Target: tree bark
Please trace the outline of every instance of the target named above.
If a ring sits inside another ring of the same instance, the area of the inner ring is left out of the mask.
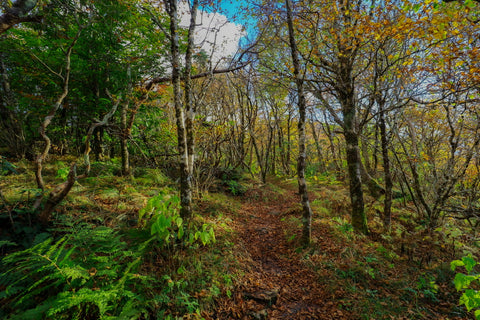
[[[47,225],[54,208],[66,197],[76,181],[87,177],[90,172],[90,161],[89,154],[91,150],[90,143],[91,138],[95,129],[102,126],[105,126],[116,111],[120,100],[117,100],[114,104],[109,112],[105,115],[101,121],[92,124],[89,129],[85,141],[85,150],[84,155],[85,171],[82,175],[78,176],[76,171],[77,167],[76,163],[72,164],[66,181],[56,186],[49,194],[39,217],[40,222],[45,225]],[[37,202],[35,205],[35,209],[39,208],[40,203],[37,198]],[[110,94],[108,93],[109,97],[113,100]]]
[[[353,39],[345,38],[340,38],[337,43],[337,63],[336,80],[334,85],[341,106],[343,119],[342,123],[346,146],[346,157],[350,184],[350,194],[352,209],[352,225],[355,231],[365,234],[369,233],[364,205],[364,199],[362,187],[361,170],[362,165],[359,146],[359,138],[360,134],[357,121],[357,105],[355,99],[355,79],[353,75],[353,68],[357,53],[358,46]],[[343,2],[342,11],[342,22],[347,29],[353,27],[354,21],[352,12],[353,4],[348,2]]]
[[[187,136],[184,109],[182,103],[181,85],[180,64],[179,36],[178,33],[178,4],[177,0],[164,0],[165,7],[170,19],[170,42],[172,73],[171,77],[173,89],[174,106],[176,119],[177,131],[177,146],[180,157],[179,167],[180,175],[180,193],[181,205],[180,214],[183,219],[189,219],[192,214],[192,187],[191,174],[189,170],[188,162],[189,160],[187,142]]]
[[[79,37],[80,37],[81,30],[80,28],[75,37],[65,52],[65,74],[63,75],[57,74],[62,80],[63,89],[57,98],[54,105],[48,114],[44,119],[39,129],[40,134],[45,143],[44,149],[37,157],[35,161],[36,168],[35,175],[38,188],[45,192],[45,185],[42,174],[43,162],[47,156],[51,147],[51,141],[46,133],[46,129],[53,119],[57,111],[61,106],[69,91],[69,85],[71,66],[71,55],[74,47]],[[71,167],[66,181],[51,191],[49,195],[42,211],[39,216],[39,220],[44,224],[47,224],[51,213],[53,209],[68,193],[76,180],[76,164],[74,163]],[[39,208],[43,198],[43,193],[40,193],[36,200],[33,208],[36,210]]]
[[[122,170],[122,176],[128,176],[130,173],[130,164],[128,146],[128,140],[130,136],[130,132],[127,120],[128,111],[130,103],[129,99],[132,93],[131,67],[130,64],[127,67],[127,77],[128,81],[127,88],[127,96],[122,106],[120,114],[120,122],[121,128],[120,139]],[[132,123],[133,126],[133,120]]]
[[[352,227],[358,232],[369,234],[364,207],[364,203],[362,185],[360,168],[361,162],[358,144],[358,135],[352,130],[345,131],[346,149],[346,157],[350,182],[349,186],[352,209]]]
[[[120,151],[121,157],[122,167],[121,172],[122,170],[122,176],[128,176],[130,173],[130,164],[128,146],[127,142],[129,137],[129,133],[127,127],[127,112],[129,107],[129,103],[128,98],[123,104],[121,110],[120,116],[121,126],[120,141],[121,153]]]
[[[346,157],[350,182],[350,194],[352,209],[352,225],[355,231],[365,234],[369,233],[366,216],[364,209],[364,199],[362,187],[361,170],[361,160],[359,146],[359,135],[356,126],[356,107],[354,99],[354,89],[352,75],[352,69],[348,55],[342,55],[340,58],[338,86],[339,99],[342,107],[344,133],[346,145]]]
[[[76,180],[76,164],[74,163],[70,166],[70,170],[66,181],[55,188],[50,192],[43,209],[39,216],[39,220],[43,225],[47,225],[50,218],[52,212],[56,205],[58,205],[66,196],[69,192],[73,186]]]
[[[385,194],[384,203],[383,222],[384,228],[387,232],[390,230],[391,222],[392,191],[393,187],[393,181],[391,172],[390,167],[390,161],[388,153],[388,147],[389,141],[388,141],[386,125],[385,116],[385,110],[383,101],[377,98],[380,109],[379,118],[379,124],[381,139],[381,143],[383,163],[385,186]]]
[[[89,128],[85,141],[84,164],[85,162],[85,173],[80,176],[77,179],[85,178],[89,175],[91,167],[90,159],[89,155],[91,150],[90,141],[92,136],[97,128],[103,127],[107,125],[109,121],[116,111],[121,100],[120,96],[116,101],[107,90],[107,94],[114,103],[110,111],[106,114],[104,116],[102,120],[92,124]]]
[[[336,151],[333,133],[328,122],[327,117],[325,110],[323,110],[324,121],[322,124],[322,128],[329,141],[329,148],[331,153],[332,159],[333,169],[337,175],[342,172],[341,167],[338,162],[340,155],[337,155],[337,151]],[[331,170],[331,166],[328,167],[330,168],[326,168]]]
[[[360,140],[361,148],[361,154],[363,158],[363,160],[364,168],[366,172],[370,177],[374,177],[376,168],[372,166],[369,156],[368,139],[364,134]]]
[[[306,148],[305,143],[306,139],[305,130],[306,108],[306,101],[304,91],[304,81],[300,73],[300,64],[298,56],[299,55],[294,33],[292,6],[291,0],[286,0],[287,18],[290,48],[294,70],[294,76],[298,94],[299,119],[298,124],[299,154],[297,164],[297,171],[299,191],[303,210],[302,215],[303,230],[302,235],[302,243],[307,246],[311,240],[311,223],[312,211],[309,202],[307,186],[305,177],[306,155]]]
[[[185,73],[184,77],[185,81],[185,93],[184,97],[185,101],[187,142],[188,166],[188,170],[191,176],[194,170],[195,152],[194,123],[195,113],[192,96],[192,59],[194,44],[194,37],[196,22],[196,17],[198,6],[198,0],[194,0],[190,11],[191,17],[188,33],[188,38],[187,49],[185,59]]]
[[[310,125],[316,148],[317,152],[318,161],[319,165],[319,169],[321,173],[327,172],[326,171],[325,164],[322,150],[317,132],[315,126],[314,120],[312,118],[310,121]]]

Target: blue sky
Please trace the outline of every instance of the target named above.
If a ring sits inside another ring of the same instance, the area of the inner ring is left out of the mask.
[[[195,38],[196,44],[201,46],[202,50],[211,56],[211,60],[215,63],[235,54],[241,45],[252,39],[245,38],[249,32],[250,38],[255,35],[254,24],[254,19],[248,17],[244,8],[246,2],[242,1],[222,0],[219,11],[207,6],[204,11],[200,6],[197,18],[197,25]],[[180,2],[179,12],[180,14],[180,25],[185,27],[189,25],[190,21],[189,14],[189,7],[187,1]]]
[[[255,19],[248,16],[248,12],[246,12],[245,7],[251,7],[251,3],[250,5],[247,1],[223,0],[221,5],[222,9],[226,11],[227,18],[234,20],[236,22],[246,26],[248,32],[251,33],[255,25]]]
[[[236,0],[221,0],[221,13],[226,15],[230,21],[245,26],[247,33],[251,36],[255,34],[255,19],[249,16],[247,11],[244,9],[247,7],[251,7],[251,2],[244,0],[234,1]]]

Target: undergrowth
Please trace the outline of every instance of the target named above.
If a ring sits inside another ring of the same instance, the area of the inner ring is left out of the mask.
[[[459,222],[448,221],[435,230],[428,230],[427,226],[417,223],[417,218],[410,208],[410,203],[401,200],[394,200],[392,229],[388,232],[383,231],[381,216],[377,212],[383,209],[382,203],[366,195],[366,208],[372,233],[367,237],[354,233],[350,222],[350,213],[346,199],[346,188],[339,190],[339,183],[334,183],[330,180],[312,179],[313,198],[312,205],[315,214],[313,219],[312,234],[314,238],[328,238],[330,243],[327,247],[323,242],[321,249],[314,242],[310,251],[319,252],[315,255],[309,255],[305,263],[315,270],[330,292],[336,296],[340,307],[362,319],[470,319],[472,315],[458,304],[459,295],[455,291],[453,284],[454,273],[449,269],[449,263],[459,254],[466,254],[472,251],[471,247],[465,243],[465,235],[456,234]]]
[[[0,294],[3,303],[2,317],[12,319],[113,319],[122,317],[135,319],[148,312],[145,302],[145,286],[153,279],[138,274],[144,247],[133,247],[122,240],[119,234],[111,228],[82,225],[73,232],[58,239],[49,238],[28,249],[7,255],[1,262],[2,273],[0,277],[0,284],[3,289]]]
[[[5,193],[7,200],[0,212],[6,224],[2,228],[2,238],[0,243],[3,258],[0,262],[0,319],[174,319],[183,317],[201,319],[203,312],[214,304],[214,300],[221,295],[230,295],[233,287],[233,275],[225,270],[234,261],[228,261],[233,243],[228,238],[229,230],[225,224],[228,208],[223,206],[213,195],[201,201],[205,206],[196,209],[207,215],[184,221],[179,216],[179,200],[175,190],[171,186],[175,184],[157,169],[146,169],[131,177],[114,177],[118,164],[112,161],[105,164],[97,163],[95,168],[100,176],[83,180],[75,185],[65,202],[58,207],[49,228],[36,229],[35,213],[28,210],[29,204],[18,194],[19,186],[32,180],[21,174],[13,176],[14,186]],[[61,175],[64,167],[60,161],[56,172]],[[145,205],[139,210],[137,206],[143,201]],[[130,198],[139,199],[133,203]],[[215,213],[208,211],[215,208]],[[12,224],[9,215],[13,217]]]
[[[277,201],[295,187],[295,181],[276,182],[261,188],[239,189],[247,183],[236,176],[223,176],[224,193],[206,193],[195,208],[201,214],[186,222],[179,215],[179,200],[172,182],[158,170],[143,170],[133,177],[114,177],[118,163],[112,162],[103,167],[101,163],[96,164],[97,173],[106,175],[84,180],[75,186],[66,202],[59,206],[51,229],[36,229],[34,213],[28,209],[35,192],[34,187],[24,183],[31,180],[21,166],[13,167],[18,172],[10,177],[16,183],[9,189],[3,188],[7,201],[0,210],[0,219],[13,227],[2,234],[1,242],[3,258],[0,263],[0,319],[147,319],[206,318],[218,298],[234,296],[235,276],[242,268],[235,259],[235,222],[242,193],[252,201]],[[306,255],[302,261],[318,274],[318,278],[335,297],[339,307],[363,319],[384,319],[405,317],[409,319],[470,318],[465,308],[457,305],[460,297],[453,284],[454,274],[448,265],[452,260],[477,251],[477,247],[470,241],[456,221],[447,221],[436,229],[429,232],[402,200],[394,202],[392,230],[388,233],[381,232],[381,218],[377,212],[382,205],[368,198],[366,202],[372,234],[368,237],[355,234],[350,224],[347,192],[344,184],[331,177],[316,177],[311,183],[313,218],[311,247],[298,250]],[[282,217],[288,242],[295,246],[300,223],[294,209]]]

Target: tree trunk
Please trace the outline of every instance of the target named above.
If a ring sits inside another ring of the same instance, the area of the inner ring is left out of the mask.
[[[256,139],[252,133],[251,134],[251,139],[250,137],[257,160],[258,166],[260,167],[261,179],[262,183],[266,184],[266,179],[267,171],[266,164],[268,164],[268,161],[264,160],[264,156],[265,157],[268,157],[268,153],[267,156],[265,156],[263,150],[261,151],[260,152]]]
[[[191,181],[189,180],[188,163],[188,152],[186,144],[186,134],[184,112],[181,96],[180,77],[180,72],[179,45],[177,4],[177,0],[169,0],[167,5],[169,8],[168,12],[170,16],[171,47],[172,73],[172,81],[174,97],[174,102],[177,130],[177,138],[178,150],[180,157],[179,170],[180,168],[180,188],[181,208],[180,213],[182,217],[187,219],[190,218],[192,210],[191,207]]]
[[[381,142],[383,163],[385,186],[384,211],[383,216],[383,221],[384,229],[387,233],[389,229],[390,231],[391,221],[392,192],[393,185],[391,172],[390,167],[390,161],[388,153],[388,143],[389,145],[387,134],[385,118],[385,112],[384,105],[383,101],[379,101],[380,112],[379,115],[379,125],[381,138]]]
[[[50,192],[42,211],[39,215],[39,220],[43,225],[47,225],[53,210],[57,204],[59,204],[66,196],[69,192],[73,186],[76,180],[76,163],[72,164],[66,181],[55,188]]]
[[[364,168],[366,172],[370,177],[374,177],[376,168],[372,166],[369,156],[368,139],[368,137],[364,135],[360,141],[361,145],[361,155],[363,156],[363,160]]]
[[[194,170],[195,152],[194,123],[195,113],[192,96],[192,81],[191,77],[192,65],[192,59],[194,44],[194,38],[196,22],[196,17],[198,6],[198,0],[193,0],[190,12],[191,16],[188,34],[188,38],[187,49],[185,59],[185,93],[184,97],[185,101],[186,121],[186,131],[188,162],[188,171],[191,176]]]
[[[287,120],[287,146],[286,157],[287,169],[286,174],[290,176],[291,152],[292,145],[291,141],[292,137],[291,136],[292,114],[293,113],[289,111],[289,114]]]
[[[69,90],[69,85],[71,66],[71,55],[74,47],[81,33],[81,28],[77,33],[75,38],[67,49],[65,55],[65,73],[62,77],[63,82],[62,85],[63,89],[57,98],[54,105],[42,122],[39,129],[39,133],[44,141],[45,143],[43,151],[38,155],[35,161],[36,168],[35,171],[35,175],[38,188],[44,191],[46,187],[44,182],[42,173],[43,167],[43,163],[47,156],[51,147],[51,141],[46,132],[46,130],[49,125],[68,94]],[[76,180],[76,165],[72,164],[67,181],[57,187],[50,193],[44,208],[39,217],[41,222],[45,225],[47,223],[51,212],[56,205],[67,195]],[[43,197],[43,193],[39,193],[33,208],[36,210],[40,207]]]
[[[342,172],[341,168],[338,162],[339,157],[341,156],[337,156],[337,153],[334,140],[333,133],[328,122],[327,121],[327,116],[325,112],[325,110],[323,110],[324,119],[324,123],[322,123],[322,128],[329,141],[329,147],[332,157],[332,163],[334,168],[335,174],[339,175],[338,174]],[[330,165],[329,168],[327,169],[330,169]]]
[[[305,129],[306,107],[306,102],[303,85],[303,79],[300,74],[300,64],[298,56],[298,51],[294,33],[292,6],[291,0],[286,0],[287,16],[289,39],[291,53],[294,70],[294,77],[298,92],[298,98],[299,118],[298,125],[299,153],[297,165],[297,171],[299,191],[303,210],[302,217],[303,228],[302,237],[302,243],[305,245],[309,245],[311,238],[311,222],[312,212],[309,202],[307,186],[305,177],[306,155],[306,140]]]
[[[323,154],[318,135],[316,131],[315,125],[313,119],[311,119],[310,124],[312,132],[313,137],[314,139],[317,152],[318,161],[319,167],[320,172],[323,173],[326,171],[324,159]]]
[[[335,87],[342,110],[343,119],[342,123],[346,146],[346,157],[350,182],[350,194],[352,209],[352,225],[355,231],[365,234],[369,233],[364,205],[361,174],[361,159],[359,145],[360,130],[357,123],[357,107],[355,99],[355,79],[353,75],[353,66],[355,62],[357,51],[357,44],[346,38],[344,39],[339,39],[337,44],[338,50],[337,56],[338,60]],[[347,1],[344,4],[342,16],[344,25],[349,27],[353,26],[352,10],[353,4]]]
[[[93,140],[92,147],[95,158],[95,161],[101,161],[102,157],[102,148],[101,148],[103,132],[102,128],[100,128],[94,132],[93,137],[94,138]]]
[[[238,142],[239,148],[239,158],[237,164],[234,166],[237,167],[243,165],[246,154],[245,142],[246,138],[246,124],[245,105],[241,96],[241,94],[237,89],[237,94],[239,102],[241,117],[240,130]]]
[[[361,164],[358,142],[358,135],[352,130],[345,130],[346,150],[346,157],[350,182],[350,194],[352,209],[352,227],[358,232],[368,234],[368,229],[365,211],[364,210],[364,203],[362,185],[360,168]]]
[[[198,5],[197,0],[195,0],[192,9],[192,14],[189,31],[188,42],[186,57],[185,99],[186,105],[184,110],[182,104],[180,62],[179,37],[178,26],[178,0],[164,0],[165,7],[170,19],[170,36],[171,47],[172,81],[177,130],[177,140],[178,150],[180,157],[179,167],[180,173],[180,193],[181,205],[180,214],[182,218],[187,220],[191,218],[192,214],[192,173],[189,168],[193,165],[193,154],[188,154],[194,151],[193,130],[193,111],[191,103],[191,64],[193,45],[193,37],[195,26],[195,9]],[[187,112],[187,121],[185,118],[185,108]]]
[[[364,202],[362,186],[361,171],[361,160],[359,146],[359,135],[356,128],[356,106],[354,100],[354,89],[351,75],[352,69],[348,59],[340,58],[340,70],[339,89],[338,89],[340,101],[342,106],[344,133],[346,145],[346,157],[350,182],[350,194],[352,209],[352,225],[355,231],[367,234],[369,233],[366,216],[364,209]]]
[[[102,120],[92,124],[87,132],[85,140],[85,150],[84,154],[85,172],[81,176],[77,177],[79,179],[87,177],[89,175],[91,167],[90,159],[89,155],[91,150],[90,141],[93,135],[94,137],[94,132],[99,131],[95,129],[101,128],[107,125],[109,121],[116,111],[121,101],[121,97],[115,100],[111,95],[107,89],[107,94],[114,104],[109,112],[105,114]]]
[[[130,132],[127,120],[127,116],[130,103],[129,102],[130,97],[132,93],[132,89],[131,68],[130,63],[127,67],[127,77],[128,81],[127,88],[127,94],[124,102],[121,109],[120,116],[120,127],[121,125],[120,141],[121,151],[120,149],[122,167],[121,170],[122,176],[128,176],[130,173],[130,163],[128,147],[128,141],[130,134]],[[132,123],[133,126],[133,120]]]
[[[46,135],[46,129],[49,125],[54,117],[57,111],[61,106],[69,91],[69,87],[71,59],[71,55],[74,46],[81,32],[78,32],[76,37],[68,48],[66,52],[65,59],[65,75],[62,77],[63,81],[62,85],[63,89],[57,98],[52,108],[41,124],[39,129],[39,133],[44,141],[45,145],[43,150],[37,157],[35,161],[36,166],[35,175],[38,188],[44,191],[45,189],[45,185],[42,174],[43,166],[43,162],[47,156],[51,147],[51,142],[50,138]],[[41,195],[37,200],[36,206],[41,199]]]
[[[270,163],[269,170],[270,175],[275,175],[276,171],[276,164],[277,158],[275,140],[276,133],[275,130],[275,124],[269,123],[269,138],[270,136],[268,150],[271,150],[272,156],[271,154],[271,159]]]
[[[362,182],[365,186],[366,185],[371,196],[377,199],[382,195],[385,193],[385,189],[370,175],[368,171],[365,167],[361,161],[360,163],[360,171]]]
[[[123,176],[128,176],[130,173],[130,166],[128,146],[128,142],[129,134],[127,126],[127,113],[129,106],[128,97],[122,106],[120,117],[121,119],[121,131],[120,135],[121,157],[122,167],[121,171]]]

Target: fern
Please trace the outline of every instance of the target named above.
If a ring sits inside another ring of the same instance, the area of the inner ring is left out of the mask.
[[[127,244],[115,230],[104,227],[95,228],[84,224],[73,233],[55,241],[50,238],[26,250],[10,254],[1,261],[0,268],[5,271],[0,276],[0,304],[7,306],[3,315],[0,311],[0,317],[11,319],[41,319],[45,317],[53,319],[82,319],[86,316],[101,319],[117,319],[120,314],[127,315],[129,319],[139,318],[148,312],[147,302],[133,288],[146,288],[148,283],[153,283],[149,278],[136,274],[141,263],[144,245],[138,250],[130,250]]]
[[[79,278],[84,278],[89,275],[79,266],[71,267],[69,257],[75,248],[66,249],[67,242],[67,238],[65,236],[56,242],[50,238],[29,249],[11,254],[4,258],[2,262],[3,268],[6,272],[0,277],[0,285],[5,285],[6,289],[2,292],[1,296],[7,298],[11,297],[15,307],[22,306],[28,306],[34,301],[33,297],[38,296],[48,289],[62,287],[69,284],[71,280]],[[17,295],[19,291],[26,292],[22,295]]]

